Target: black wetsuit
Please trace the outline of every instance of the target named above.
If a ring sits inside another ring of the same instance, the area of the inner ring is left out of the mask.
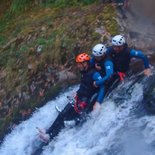
[[[51,139],[58,135],[58,134],[63,127],[64,129],[64,121],[75,120],[77,125],[81,121],[85,114],[90,112],[93,108],[93,105],[95,102],[96,97],[94,97],[96,95],[99,89],[95,88],[93,85],[93,81],[94,81],[92,77],[95,72],[96,72],[93,68],[86,71],[81,72],[81,81],[79,90],[77,92],[77,99],[76,103],[73,104],[75,105],[71,105],[69,102],[66,106],[62,112],[60,112],[60,113],[52,125],[48,130],[47,133],[51,134],[50,135],[50,139]],[[92,96],[95,98],[92,99]],[[75,107],[76,104],[76,109]]]

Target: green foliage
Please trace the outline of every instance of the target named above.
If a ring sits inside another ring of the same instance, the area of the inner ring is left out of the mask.
[[[20,33],[22,25],[21,27],[21,25],[17,25],[15,29],[13,30],[12,35],[14,37],[18,36],[16,35]]]
[[[63,7],[71,6],[75,6],[81,4],[87,5],[95,2],[97,0],[71,0],[73,1],[69,0],[57,0],[54,2],[56,6],[60,7],[64,6]]]
[[[4,53],[0,53],[0,67],[5,67],[7,63],[9,56],[8,52],[2,52]]]
[[[51,5],[55,7],[60,7],[58,8],[65,7],[76,6],[80,6],[81,4],[84,5],[88,5],[92,3],[97,2],[97,0],[47,0],[41,3],[45,6]]]
[[[6,41],[6,37],[2,35],[0,35],[0,46],[4,44]]]
[[[69,0],[56,0],[54,3],[55,6],[60,7],[65,7],[78,5],[78,4],[77,0],[71,0],[73,1]]]
[[[98,1],[96,0],[82,0],[81,2],[86,5],[96,2]]]
[[[20,47],[19,51],[16,51],[15,55],[16,53],[16,57],[19,57],[22,53],[26,53],[27,50],[28,52],[28,46],[26,45],[24,45]]]
[[[13,0],[10,5],[10,9],[9,10],[10,14],[15,13],[21,13],[19,12],[24,11],[28,9],[29,9],[35,5],[42,5],[46,6],[51,5],[55,7],[63,7],[78,6],[82,4],[87,5],[98,1],[96,0],[50,0],[38,1],[38,2],[37,4],[35,0]]]
[[[101,17],[103,22],[104,22],[105,27],[106,27],[108,32],[110,32],[110,34],[115,35],[119,33],[119,31],[118,33],[119,28],[118,24],[114,17],[116,16],[115,12],[114,12],[112,7],[111,6],[107,6],[105,7],[104,8],[103,13]]]
[[[15,65],[16,61],[14,58],[9,58],[9,61],[7,61],[7,67],[10,68],[11,68]]]
[[[36,41],[37,44],[40,45],[45,45],[47,41],[43,38],[38,38]]]
[[[29,5],[33,3],[32,0],[13,0],[13,1],[10,8],[10,13],[18,13],[24,10],[26,10]]]

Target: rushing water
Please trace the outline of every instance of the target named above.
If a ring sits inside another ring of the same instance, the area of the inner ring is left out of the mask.
[[[155,154],[155,136],[155,116],[147,114],[144,108],[143,102],[144,90],[144,86],[141,82],[137,82],[133,85],[131,81],[120,85],[117,89],[113,91],[112,95],[107,98],[102,105],[102,110],[92,112],[89,119],[81,126],[70,128],[66,128],[61,131],[59,135],[44,148],[43,155],[50,155],[48,154],[57,155],[151,155]],[[58,113],[55,108],[55,105],[59,105],[62,109],[68,101],[67,96],[74,94],[78,87],[77,86],[73,88],[70,88],[67,92],[63,93],[54,100],[48,103],[43,107],[39,109],[33,114],[31,118],[23,122],[19,125],[9,134],[5,138],[0,148],[0,155],[29,155],[33,152],[34,148],[38,146],[39,140],[37,134],[36,127],[39,127],[47,129],[57,117]]]

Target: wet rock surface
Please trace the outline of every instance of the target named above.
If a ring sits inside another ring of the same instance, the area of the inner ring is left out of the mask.
[[[127,40],[130,45],[140,49],[147,50],[146,52],[148,53],[154,50],[155,48],[155,43],[154,45],[155,37],[155,27],[154,18],[148,18],[148,16],[145,16],[145,14],[138,12],[140,10],[137,10],[138,4],[134,2],[137,0],[130,2],[129,8],[125,9],[124,11],[126,15],[127,18],[126,19],[118,18],[119,25],[121,25],[123,31],[124,31],[127,38]]]
[[[122,16],[119,11],[117,11],[118,17],[117,19],[116,19],[121,28],[121,32],[127,39],[128,44],[132,47],[143,51],[147,55],[150,60],[151,64],[154,65],[155,63],[155,43],[154,45],[155,39],[155,27],[154,18],[150,16],[148,17],[146,13],[143,12],[143,8],[142,10],[136,9],[140,6],[139,2],[141,1],[137,0],[133,0],[135,1],[130,1],[130,5],[125,10],[123,7],[123,10],[126,16],[126,19],[122,18]],[[143,5],[145,6],[144,3]]]

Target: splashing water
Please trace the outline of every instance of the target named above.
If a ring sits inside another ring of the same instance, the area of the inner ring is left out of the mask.
[[[90,114],[90,118],[81,126],[70,128],[66,128],[61,131],[57,137],[53,140],[44,148],[43,155],[50,155],[48,154],[57,155],[112,155],[135,155],[139,154],[144,155],[151,155],[155,153],[154,144],[155,146],[155,140],[154,136],[155,131],[154,122],[154,116],[149,116],[144,112],[142,103],[143,97],[143,85],[139,83],[135,83],[127,93],[126,91],[130,84],[130,82],[128,82],[123,85],[121,85],[115,90],[112,96],[108,99],[106,99],[102,105],[102,111],[94,111]],[[65,97],[74,93],[78,87],[74,87],[69,89],[69,90],[52,101],[47,103],[46,105],[35,112],[29,120],[25,121],[16,127],[10,134],[5,137],[5,139],[0,148],[0,155],[30,155],[33,151],[39,141],[37,136],[36,127],[46,128],[45,129],[49,128],[53,121],[54,121],[58,114],[55,109],[55,105],[59,105],[62,109],[67,103],[67,98]]]

